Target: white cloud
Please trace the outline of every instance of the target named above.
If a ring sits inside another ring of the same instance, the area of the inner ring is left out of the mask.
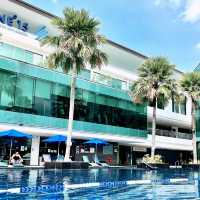
[[[181,11],[179,15],[182,20],[186,22],[194,23],[200,21],[200,0],[154,0],[154,4],[157,6],[164,6],[162,5],[175,9],[181,8],[182,11]]]
[[[196,48],[200,50],[200,42],[196,44],[195,47]]]
[[[192,23],[194,23],[200,20],[200,0],[187,0],[185,7],[185,9],[183,13],[181,15],[184,21]]]
[[[157,6],[164,5],[169,6],[173,8],[177,8],[180,7],[182,0],[154,0],[154,4]]]
[[[58,4],[58,0],[51,0],[52,2],[56,4],[57,2]]]

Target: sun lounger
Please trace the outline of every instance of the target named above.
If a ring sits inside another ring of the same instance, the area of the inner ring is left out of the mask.
[[[95,163],[96,163],[104,167],[110,167],[110,165],[109,165],[104,161],[100,161],[97,155],[95,155],[94,158]]]
[[[0,160],[0,168],[3,167],[7,167],[9,165],[5,162],[1,162]]]
[[[60,162],[64,161],[64,156],[62,155],[57,155],[57,157],[56,162]]]
[[[43,158],[44,162],[51,162],[51,158],[50,154],[43,154]]]
[[[100,167],[100,165],[94,162],[90,162],[88,156],[84,156],[82,157],[84,162],[88,162],[91,167]]]

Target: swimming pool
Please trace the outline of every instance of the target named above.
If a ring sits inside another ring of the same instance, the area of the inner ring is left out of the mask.
[[[85,200],[91,200],[95,199],[100,200],[116,200],[137,199],[141,200],[154,199],[162,200],[167,199],[196,199],[200,197],[200,190],[199,185],[200,171],[180,170],[182,169],[170,170],[147,171],[130,169],[113,169],[110,168],[106,169],[73,170],[26,170],[22,169],[14,170],[0,169],[0,199],[6,199],[29,200],[33,199],[46,200],[66,200],[70,199],[74,200],[78,199]]]

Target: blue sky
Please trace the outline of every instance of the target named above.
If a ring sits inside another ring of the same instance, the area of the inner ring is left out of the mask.
[[[77,8],[84,8],[89,11],[91,15],[97,18],[101,21],[101,32],[109,39],[140,52],[148,56],[164,56],[168,58],[170,62],[176,65],[178,69],[185,71],[192,71],[195,66],[200,62],[200,0],[28,0],[26,1],[57,15],[62,17],[62,10],[65,6]]]

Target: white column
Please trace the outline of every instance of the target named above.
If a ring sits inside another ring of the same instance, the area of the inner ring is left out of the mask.
[[[39,157],[40,140],[40,136],[33,136],[32,139],[31,152],[30,165],[38,165]]]

